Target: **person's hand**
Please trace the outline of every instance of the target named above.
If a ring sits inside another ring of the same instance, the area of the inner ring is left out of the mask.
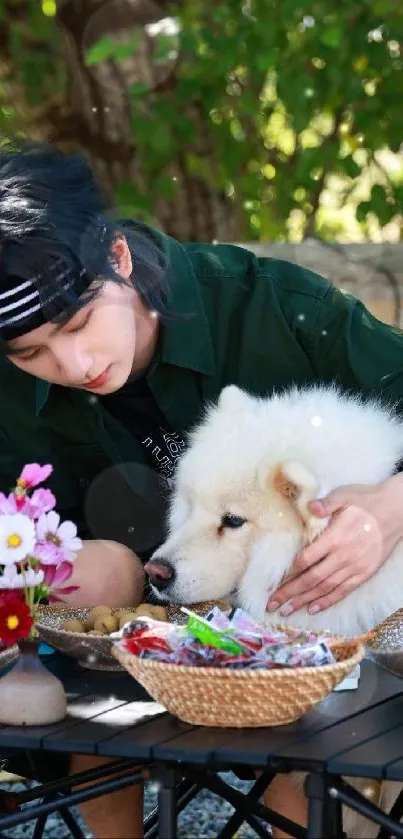
[[[325,498],[310,503],[310,510],[316,517],[332,517],[328,528],[297,557],[294,563],[291,577],[271,595],[267,608],[270,613],[280,609],[280,614],[286,616],[304,607],[312,614],[325,610],[343,598],[371,577],[387,559],[403,534],[403,475],[399,474],[376,486],[352,485],[338,488]]]

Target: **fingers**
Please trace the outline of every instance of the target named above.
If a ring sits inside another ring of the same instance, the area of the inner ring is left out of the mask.
[[[327,517],[348,506],[354,503],[357,492],[355,486],[341,486],[332,491],[325,497],[311,501],[308,506],[313,515],[320,517]]]
[[[338,585],[336,584],[334,589],[327,595],[316,600],[308,609],[311,615],[325,610],[339,601],[345,598],[349,594],[357,588],[365,581],[366,576],[356,576],[350,577],[350,576]]]
[[[361,581],[361,577],[351,577],[351,571],[347,565],[326,575],[327,576],[315,585],[311,586],[301,593],[291,598],[291,600],[286,602],[280,610],[280,615],[287,616],[300,609],[307,608],[310,614],[314,614],[327,607],[322,605],[323,604],[330,601],[337,591],[336,599],[332,600],[333,603],[345,596],[356,586],[350,588],[352,581],[357,579]],[[325,565],[326,561],[322,564]]]
[[[297,609],[313,602],[315,597],[323,597],[330,593],[333,587],[330,582],[334,574],[343,572],[343,578],[338,580],[339,584],[348,575],[349,571],[347,562],[342,562],[337,553],[316,563],[303,573],[289,580],[281,587],[275,593],[269,602],[267,608],[268,612],[280,609],[280,614],[288,615]]]
[[[355,506],[350,506],[336,514],[326,531],[307,547],[295,561],[292,568],[293,574],[271,597],[267,605],[267,611],[272,612],[279,610],[281,615],[286,616],[299,609],[308,607],[308,611],[312,614],[327,608],[340,600],[370,577],[382,561],[382,534],[374,517]]]

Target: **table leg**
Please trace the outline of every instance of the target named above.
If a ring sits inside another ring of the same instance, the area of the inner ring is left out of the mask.
[[[167,766],[156,765],[153,775],[159,786],[158,793],[158,835],[159,839],[176,839],[177,835],[177,820],[176,797],[176,790],[177,774],[174,768]]]
[[[308,814],[307,839],[323,839],[327,836],[326,829],[326,808],[327,790],[323,774],[312,772],[307,778],[305,782],[305,793],[308,800]]]
[[[327,839],[339,839],[344,836],[342,824],[343,823],[341,802],[337,799],[327,796],[325,804],[326,824],[326,835]]]

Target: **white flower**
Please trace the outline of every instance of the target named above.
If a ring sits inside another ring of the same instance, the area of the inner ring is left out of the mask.
[[[21,589],[25,587],[32,587],[40,585],[44,579],[44,573],[41,569],[37,570],[30,568],[19,573],[14,565],[9,565],[5,567],[3,575],[0,578],[0,589]]]
[[[82,541],[77,536],[77,527],[72,521],[65,521],[60,524],[60,516],[53,510],[48,513],[42,514],[36,524],[36,534],[38,542],[50,542],[59,547],[64,556],[64,559],[74,561],[76,554],[82,547]]]
[[[23,560],[26,556],[32,552],[35,542],[35,527],[33,521],[26,516],[20,513],[13,515],[4,515],[0,517],[0,564],[7,566]]]

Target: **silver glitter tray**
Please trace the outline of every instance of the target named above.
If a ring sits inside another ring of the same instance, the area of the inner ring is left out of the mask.
[[[403,607],[395,612],[384,621],[375,627],[375,636],[367,645],[367,656],[396,676],[403,677]]]

